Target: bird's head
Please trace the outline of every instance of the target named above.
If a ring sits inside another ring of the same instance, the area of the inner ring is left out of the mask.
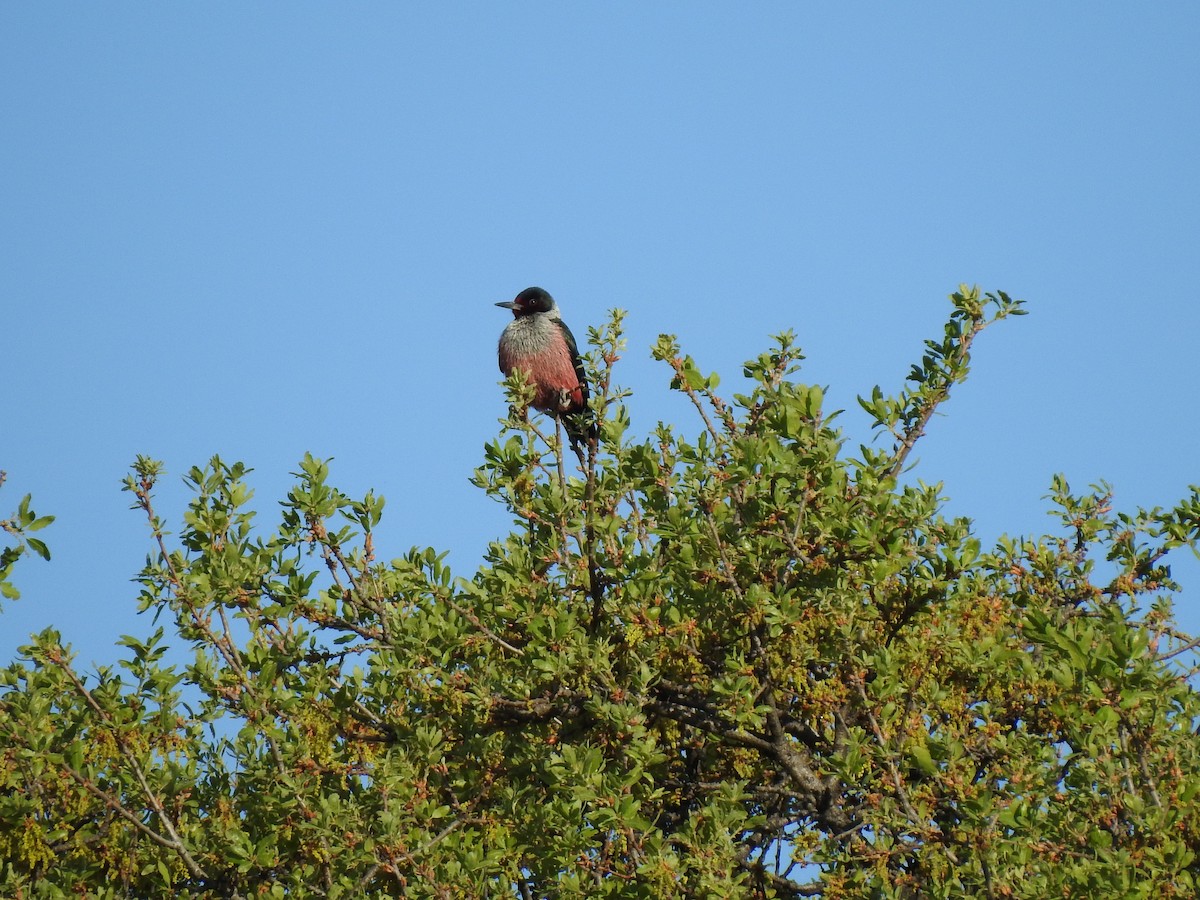
[[[512,301],[504,301],[496,303],[497,306],[511,309],[515,317],[540,313],[552,313],[557,311],[557,306],[549,293],[540,287],[530,287],[520,292]]]

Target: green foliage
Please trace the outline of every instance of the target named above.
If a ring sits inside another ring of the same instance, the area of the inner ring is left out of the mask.
[[[516,417],[486,450],[474,483],[513,513],[514,531],[491,544],[477,572],[457,578],[432,547],[380,560],[381,497],[348,498],[329,483],[329,464],[306,455],[275,522],[259,522],[243,466],[215,459],[185,475],[194,495],[174,539],[153,504],[161,463],[139,457],[124,487],[149,522],[153,550],[139,576],[141,608],[168,624],[147,638],[124,637],[120,663],[85,678],[56,631],[42,632],[0,676],[0,893],[6,896],[646,897],[1194,897],[1200,824],[1196,690],[1184,662],[1192,646],[1171,621],[1168,553],[1200,538],[1200,490],[1172,508],[1113,513],[1106,486],[1077,495],[1057,476],[1050,493],[1062,530],[982,548],[967,520],[942,517],[940,486],[898,480],[933,413],[967,375],[973,340],[990,323],[1023,312],[1018,301],[961,288],[946,327],[894,398],[877,389],[860,401],[890,442],[847,455],[820,388],[794,381],[801,357],[789,333],[744,369],[750,388],[729,400],[668,335],[653,348],[700,416],[694,437],[664,424],[639,440],[611,375],[622,349],[619,313],[592,337],[593,406],[603,426],[582,467],[567,466],[558,436]],[[25,533],[41,526],[26,502],[4,529],[40,553]],[[166,664],[167,638],[192,652],[184,667]]]
[[[5,536],[5,543],[0,549],[0,598],[14,600],[19,598],[20,592],[12,582],[10,577],[17,560],[28,550],[48,561],[51,553],[43,540],[30,536],[53,522],[54,516],[38,516],[30,507],[31,495],[26,494],[20,502],[17,510],[10,518],[0,520],[0,530]],[[0,470],[0,488],[5,483],[6,473]]]

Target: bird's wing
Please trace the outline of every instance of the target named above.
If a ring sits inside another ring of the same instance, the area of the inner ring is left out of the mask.
[[[584,366],[574,336],[566,324],[560,319],[555,319],[556,326],[560,329],[570,354],[580,387],[582,403],[586,406],[589,396],[589,390]]]

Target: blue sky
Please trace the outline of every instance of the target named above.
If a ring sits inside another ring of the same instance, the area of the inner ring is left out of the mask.
[[[665,331],[737,391],[741,362],[768,347],[770,334],[792,327],[808,356],[801,379],[826,385],[854,445],[869,436],[853,398],[877,384],[894,391],[950,309],[944,297],[963,281],[1026,299],[1031,313],[981,337],[972,381],[960,388],[919,449],[919,477],[945,481],[950,513],[972,516],[982,538],[1051,529],[1042,498],[1055,471],[1079,488],[1102,477],[1116,486],[1118,506],[1170,504],[1200,479],[1196,286],[1200,278],[1200,8],[1190,3],[1128,4],[424,4],[249,4],[0,4],[0,350],[4,358],[0,513],[31,492],[37,512],[59,517],[45,533],[53,561],[28,560],[15,573],[24,597],[0,613],[0,661],[32,632],[53,623],[90,663],[117,659],[116,638],[152,627],[136,616],[133,577],[151,546],[119,483],[138,452],[166,461],[159,511],[176,523],[186,498],[178,476],[215,453],[247,463],[267,527],[304,451],[333,458],[333,481],[352,495],[375,489],[389,500],[377,541],[384,560],[416,544],[448,549],[459,574],[470,575],[487,541],[508,528],[504,512],[466,482],[505,409],[493,350],[508,313],[491,305],[534,283],[551,290],[580,338],[615,305],[627,309],[629,350],[619,370],[639,434],[660,420],[696,427],[648,346]],[[1200,564],[1179,556],[1181,620],[1200,631]]]

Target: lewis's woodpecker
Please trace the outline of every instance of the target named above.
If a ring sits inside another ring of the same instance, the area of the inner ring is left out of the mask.
[[[540,287],[531,287],[522,291],[511,301],[500,302],[495,305],[513,310],[514,319],[503,329],[498,346],[499,367],[506,377],[516,370],[521,370],[535,391],[532,406],[562,421],[573,449],[578,453],[586,438],[595,432],[594,424],[589,422],[588,399],[589,393],[584,369],[574,337],[559,315],[558,307],[549,293]]]

